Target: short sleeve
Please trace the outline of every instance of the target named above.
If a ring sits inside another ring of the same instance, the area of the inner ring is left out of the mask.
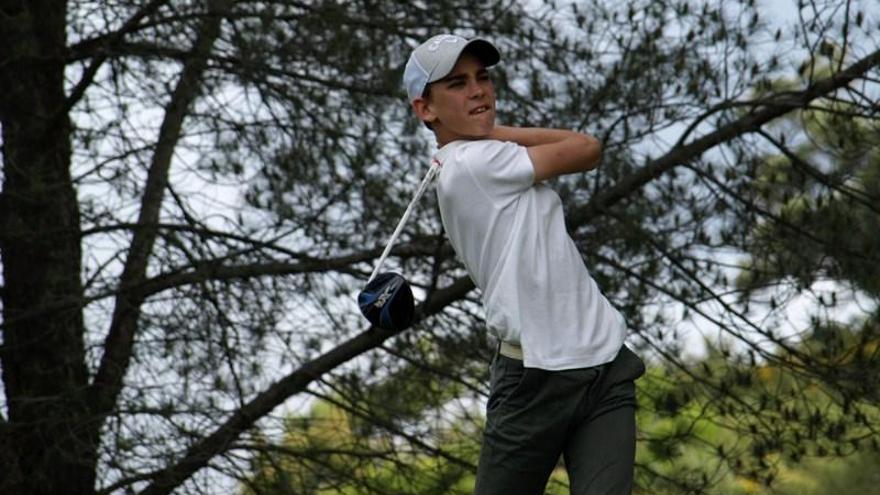
[[[467,169],[475,180],[488,196],[496,200],[504,200],[521,193],[530,188],[534,182],[534,168],[525,147],[515,143],[492,140],[486,140],[473,143],[464,150],[462,158],[467,162]]]

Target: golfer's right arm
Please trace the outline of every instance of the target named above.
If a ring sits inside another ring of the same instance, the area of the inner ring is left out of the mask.
[[[561,175],[583,172],[594,169],[598,166],[601,156],[601,144],[596,138],[588,134],[559,129],[537,128],[520,128],[505,126],[496,126],[488,138],[506,141],[511,141],[526,147],[534,168],[534,179],[535,183]]]

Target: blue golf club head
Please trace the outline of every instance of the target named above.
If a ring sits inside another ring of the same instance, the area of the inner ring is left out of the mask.
[[[414,299],[411,288],[402,275],[391,272],[385,272],[377,275],[361,292],[358,297],[358,303],[363,314],[372,324],[380,328],[391,331],[401,331],[411,326],[414,316]]]

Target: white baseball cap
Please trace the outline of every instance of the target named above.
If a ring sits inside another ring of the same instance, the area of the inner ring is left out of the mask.
[[[422,96],[428,84],[444,78],[451,72],[463,51],[467,49],[481,60],[486,67],[498,64],[501,55],[494,45],[484,39],[478,38],[468,40],[460,36],[449,34],[441,34],[432,37],[414,49],[405,67],[403,81],[410,102]]]

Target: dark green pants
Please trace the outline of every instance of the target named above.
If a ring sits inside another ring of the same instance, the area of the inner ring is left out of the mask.
[[[476,495],[542,495],[550,475],[562,455],[569,477],[571,495],[622,495],[631,493],[635,450],[635,380],[645,372],[644,362],[624,346],[613,362],[599,366],[575,370],[551,371],[524,367],[521,361],[497,354],[491,368],[491,391],[487,406],[487,417],[476,482]]]

